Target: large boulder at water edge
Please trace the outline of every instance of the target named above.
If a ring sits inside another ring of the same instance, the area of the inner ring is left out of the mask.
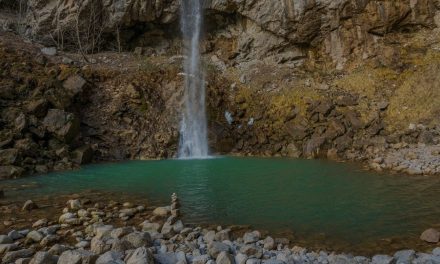
[[[431,228],[426,230],[421,234],[420,239],[429,243],[438,243],[440,240],[440,232],[435,229]]]

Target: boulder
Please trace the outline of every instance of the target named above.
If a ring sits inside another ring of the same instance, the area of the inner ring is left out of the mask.
[[[122,228],[117,228],[111,231],[111,234],[110,234],[112,238],[118,239],[122,237],[135,231],[133,227],[120,227]]]
[[[47,114],[43,121],[43,123],[47,130],[55,135],[59,139],[69,144],[79,133],[80,129],[80,123],[74,114],[65,112],[65,111],[57,109],[50,109]]]
[[[440,232],[435,229],[431,228],[426,230],[421,234],[420,239],[422,240],[429,243],[438,243],[440,240]]]
[[[195,256],[192,261],[192,264],[206,264],[208,262],[209,258],[209,256],[207,255],[201,255],[199,256]]]
[[[235,261],[232,255],[227,252],[224,251],[219,253],[216,259],[216,264],[235,264]]]
[[[117,239],[113,239],[112,245],[111,246],[111,250],[113,251],[122,252],[122,253],[128,250],[134,249],[134,248],[131,243],[128,242],[128,241]],[[93,243],[93,238],[92,241]]]
[[[214,241],[215,239],[215,235],[216,235],[215,231],[211,230],[212,231],[208,231],[203,237],[204,241],[209,244],[210,243]]]
[[[249,244],[240,248],[240,252],[248,256],[250,257],[248,258],[258,258],[258,259],[262,257],[263,252],[262,248],[259,247],[253,244]]]
[[[221,242],[215,241],[214,241],[208,244],[208,252],[211,257],[215,259],[218,255],[219,253],[224,251],[229,253],[230,249],[229,245],[226,244]]]
[[[16,250],[19,247],[15,244],[11,243],[12,244],[0,244],[0,255],[1,255],[10,251]]]
[[[6,149],[0,150],[0,164],[3,165],[11,165],[15,164],[18,159],[18,157],[19,153],[17,149],[13,149]]]
[[[75,163],[80,165],[90,163],[92,160],[93,156],[93,152],[92,148],[88,145],[86,145],[75,149],[72,153],[72,158],[71,158]]]
[[[323,137],[312,137],[311,139],[307,141],[304,145],[303,152],[306,158],[316,158],[319,154],[321,150],[321,148],[324,144],[326,139]]]
[[[176,264],[178,261],[176,254],[173,252],[168,252],[166,253],[161,253],[154,255],[154,263],[159,264]]]
[[[91,252],[86,250],[79,249],[77,250],[68,250],[63,252],[60,256],[57,263],[62,264],[76,264],[83,263],[81,264],[95,263],[96,260],[98,256],[95,254]]]
[[[55,264],[57,263],[56,258],[49,253],[45,251],[40,251],[36,253],[32,259],[29,264]]]
[[[264,244],[264,249],[269,250],[271,250],[275,248],[275,240],[271,237],[269,236],[265,238],[263,242]]]
[[[65,251],[69,249],[66,246],[58,244],[53,245],[49,250],[48,253],[49,253],[53,255],[60,255]]]
[[[239,253],[235,255],[235,263],[238,264],[246,264],[246,262],[248,258],[248,256],[244,254],[240,253]]]
[[[2,263],[10,263],[20,258],[28,258],[33,256],[34,252],[34,250],[30,249],[20,249],[22,250],[12,251],[8,252],[3,256]]]
[[[67,202],[67,204],[71,210],[77,211],[82,208],[82,205],[79,199],[72,199]]]
[[[9,237],[13,240],[17,240],[23,238],[24,236],[19,232],[15,230],[11,230],[8,234],[8,238]]]
[[[153,215],[162,217],[166,217],[170,212],[170,209],[167,207],[158,207],[154,210],[153,211]]]
[[[38,118],[42,118],[45,116],[46,116],[48,108],[49,108],[49,102],[45,99],[39,99],[37,100],[33,100],[28,103],[26,107],[26,109],[27,113],[35,116]]]
[[[9,236],[5,235],[0,235],[0,244],[8,244],[13,243],[13,238],[12,240]]]
[[[144,247],[139,247],[141,248],[138,248],[133,252],[127,256],[126,260],[126,264],[154,264],[154,258],[152,252],[148,249]]]
[[[123,240],[128,241],[132,246],[136,248],[143,247],[147,247],[151,246],[152,242],[152,240],[150,234],[146,232],[133,232],[123,237]]]
[[[230,240],[230,238],[229,234],[231,230],[229,229],[225,229],[220,231],[215,234],[215,240],[220,241]]]
[[[161,229],[161,225],[158,223],[152,223],[148,221],[144,221],[141,225],[142,229],[142,231],[148,232],[152,231],[156,231],[157,232]]]
[[[67,223],[69,219],[74,219],[76,218],[76,214],[68,212],[64,214],[59,217],[59,223],[62,224]]]
[[[87,82],[86,81],[84,78],[78,75],[74,75],[69,77],[64,81],[63,85],[64,89],[68,92],[71,97],[72,95],[72,97],[82,93],[83,91],[83,89]]]
[[[111,234],[114,229],[115,228],[111,225],[102,225],[104,226],[99,226],[95,228],[95,238],[102,239],[107,239],[111,237]]]
[[[39,242],[44,238],[43,234],[42,234],[38,231],[32,230],[34,231],[29,232],[26,237],[32,241],[35,242]]]
[[[109,251],[99,257],[96,261],[95,264],[124,264],[123,258],[123,254],[121,252]]]
[[[260,232],[256,231],[252,231],[254,232],[248,232],[244,234],[243,239],[244,243],[247,244],[256,243],[260,238]]]
[[[17,166],[7,165],[5,166],[0,166],[0,179],[11,179],[20,177],[24,174],[25,170],[22,168]]]
[[[110,250],[111,249],[111,245],[106,243],[106,242],[96,237],[94,237],[91,241],[91,246],[90,248],[91,252],[92,252],[99,255],[100,254],[102,254]]]
[[[412,263],[415,257],[415,251],[413,250],[403,250],[399,251],[394,254],[394,258],[396,261],[396,263],[407,264],[408,264]]]
[[[389,264],[393,263],[394,259],[393,257],[386,255],[374,255],[371,262],[373,264]]]

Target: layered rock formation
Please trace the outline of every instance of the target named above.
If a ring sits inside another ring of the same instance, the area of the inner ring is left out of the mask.
[[[435,0],[363,1],[347,0],[329,1],[325,0],[255,1],[222,1],[212,0],[205,3],[208,14],[207,19],[213,31],[226,28],[227,36],[216,36],[222,38],[227,37],[235,39],[234,51],[243,58],[258,59],[273,55],[275,60],[295,60],[307,57],[311,59],[315,56],[328,56],[337,68],[341,69],[352,60],[360,60],[381,54],[381,38],[389,33],[400,32],[413,32],[423,28],[434,28],[436,24],[436,13],[440,4]],[[103,37],[107,34],[114,36],[119,32],[123,41],[134,40],[136,34],[143,34],[160,29],[158,34],[163,35],[166,31],[175,33],[179,15],[179,1],[173,0],[154,1],[140,0],[89,0],[76,4],[72,1],[56,1],[41,0],[29,2],[27,21],[29,28],[28,34],[38,39],[49,41],[60,38],[67,42],[76,40],[71,31],[79,30],[86,37]],[[92,21],[97,32],[92,33],[87,31]],[[143,32],[135,32],[139,28],[144,28]]]

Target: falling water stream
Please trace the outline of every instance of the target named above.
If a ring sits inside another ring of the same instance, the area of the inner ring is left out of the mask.
[[[180,130],[179,157],[184,159],[201,158],[208,157],[207,127],[205,103],[205,87],[204,74],[201,68],[200,42],[201,32],[203,21],[203,11],[202,0],[183,0],[181,8],[181,29],[183,34],[183,38],[185,55],[184,67],[185,75],[185,96],[184,107]]]

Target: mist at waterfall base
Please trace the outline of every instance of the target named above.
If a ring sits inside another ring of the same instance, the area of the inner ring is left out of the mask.
[[[200,41],[203,19],[203,8],[201,0],[193,0],[189,1],[182,1],[181,8],[181,27],[183,38],[185,58],[184,62],[185,82],[185,93],[183,113],[180,128],[180,137],[178,157],[182,159],[193,159],[208,158],[208,152],[207,127],[205,100],[205,87],[204,74],[201,68]]]

